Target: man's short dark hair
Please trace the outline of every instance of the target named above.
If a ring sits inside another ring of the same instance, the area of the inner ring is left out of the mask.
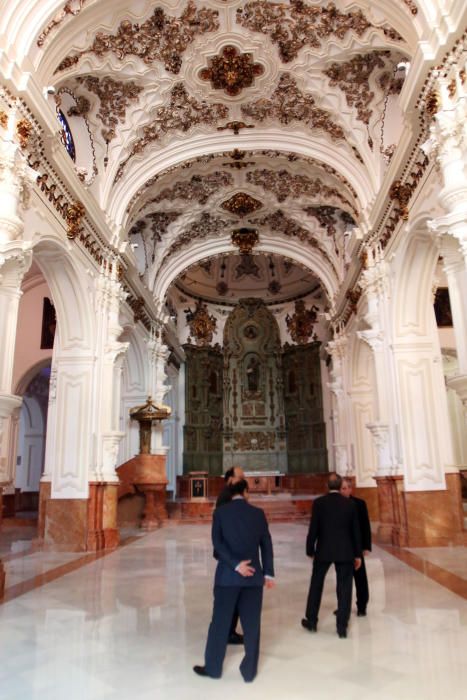
[[[244,479],[240,479],[240,480],[236,482],[230,486],[232,497],[236,495],[243,495],[249,489],[248,484],[248,482]]]
[[[333,490],[338,490],[340,489],[342,484],[342,480],[341,476],[336,473],[332,473],[329,475],[328,482],[328,487],[330,491]]]
[[[231,467],[226,471],[224,475],[224,479],[226,482],[230,479],[234,477],[234,467]]]

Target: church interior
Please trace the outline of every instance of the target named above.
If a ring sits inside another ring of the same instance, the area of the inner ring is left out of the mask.
[[[260,672],[250,697],[305,698],[310,680],[321,697],[412,699],[465,698],[467,676],[462,653],[467,637],[467,6],[460,0],[3,0],[0,12],[0,624],[0,643],[10,663],[0,673],[6,699],[155,697],[217,697],[219,685],[191,677],[209,621],[213,562],[209,528],[225,471],[238,465],[246,472],[250,500],[268,516],[277,560],[278,589],[265,595]],[[367,502],[375,545],[367,563],[371,594],[368,619],[353,621],[346,643],[331,636],[334,591],[325,589],[322,634],[308,640],[299,626],[311,567],[305,555],[306,530],[315,499],[325,493],[330,471],[352,479],[355,494]],[[227,699],[239,693],[238,650],[230,650],[221,689]]]

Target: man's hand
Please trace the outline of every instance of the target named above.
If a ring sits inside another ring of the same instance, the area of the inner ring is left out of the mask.
[[[362,559],[360,558],[355,558],[354,561],[354,569],[357,570],[361,567],[362,563]]]
[[[275,584],[275,583],[274,579],[269,578],[265,577],[264,582],[264,584],[265,588],[270,589],[274,588]]]
[[[363,550],[363,554],[365,557],[369,555],[370,554],[370,550]]]
[[[243,560],[237,565],[236,570],[238,573],[244,577],[250,577],[254,575],[255,571],[254,567],[250,566],[251,560]]]

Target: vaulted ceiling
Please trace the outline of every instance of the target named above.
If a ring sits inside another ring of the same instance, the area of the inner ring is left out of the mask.
[[[120,238],[137,245],[135,262],[147,286],[156,292],[167,289],[159,280],[162,269],[174,262],[173,280],[186,265],[215,254],[232,253],[231,232],[240,226],[252,226],[260,233],[259,251],[288,255],[311,268],[329,297],[335,295],[349,265],[346,234],[355,226],[368,230],[370,210],[380,189],[404,125],[398,99],[418,42],[417,5],[410,0],[292,0],[285,2],[230,0],[185,1],[72,0],[60,3],[50,1],[35,39],[31,58],[43,84],[56,87],[56,101],[68,119],[74,134],[83,120],[88,128],[91,157],[80,174],[99,205],[120,228]]]

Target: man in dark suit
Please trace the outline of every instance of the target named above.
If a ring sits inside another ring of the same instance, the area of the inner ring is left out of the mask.
[[[240,665],[241,674],[246,682],[252,681],[256,676],[259,653],[260,627],[263,587],[272,588],[274,584],[273,551],[267,521],[263,511],[249,504],[245,498],[249,486],[244,479],[232,485],[232,502],[214,511],[212,530],[212,542],[218,558],[214,584],[214,599],[213,612],[206,645],[204,666],[194,666],[194,670],[198,675],[216,678],[221,677],[233,612],[237,606],[244,634],[245,654]]]
[[[302,621],[302,626],[314,633],[317,629],[318,616],[325,577],[330,566],[333,562],[336,570],[337,616],[337,632],[340,638],[347,637],[347,627],[351,609],[352,583],[353,569],[361,566],[361,541],[356,506],[352,501],[339,493],[342,482],[341,476],[334,473],[330,475],[328,483],[329,493],[315,500],[313,504],[312,513],[307,539],[306,548],[307,556],[314,558],[312,574],[306,609],[306,616]]]
[[[216,509],[231,502],[232,498],[232,492],[231,487],[236,483],[244,478],[244,472],[242,468],[238,466],[234,466],[227,470],[224,475],[224,487],[218,496],[216,503]],[[243,644],[244,640],[244,636],[236,631],[237,626],[239,619],[239,614],[237,608],[235,608],[232,619],[228,643],[236,645]],[[216,551],[214,551],[214,556],[217,560],[218,558]]]
[[[242,468],[238,466],[235,466],[230,468],[225,472],[224,477],[224,486],[218,496],[216,503],[216,508],[217,508],[230,502],[232,498],[231,490],[231,486],[235,483],[243,479],[244,479],[244,472]]]
[[[367,607],[369,599],[369,590],[368,581],[365,564],[365,558],[371,551],[372,542],[371,535],[371,529],[367,506],[364,500],[353,496],[353,484],[351,479],[347,478],[343,478],[340,493],[355,503],[357,510],[363,554],[361,567],[358,569],[354,569],[353,575],[355,583],[356,592],[357,616],[366,616]]]

